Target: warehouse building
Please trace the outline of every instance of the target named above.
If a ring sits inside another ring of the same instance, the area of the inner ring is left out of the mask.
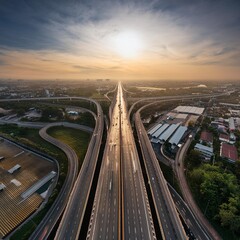
[[[169,126],[169,124],[165,124],[161,126],[152,136],[154,138],[159,138],[159,137]]]
[[[180,106],[176,107],[173,111],[175,111],[179,113],[185,113],[189,114],[200,115],[204,112],[204,108],[195,107],[191,106]]]
[[[226,158],[228,161],[233,163],[237,161],[238,159],[238,155],[236,147],[233,145],[229,145],[231,144],[225,143],[223,142],[221,145],[220,151],[220,155],[222,158]]]
[[[148,130],[148,135],[152,136],[154,132],[155,133],[162,125],[163,124],[156,124],[156,125],[152,127],[152,128]]]
[[[214,155],[213,153],[213,149],[214,148],[210,147],[197,143],[194,148],[196,150],[200,152],[201,156],[205,158],[206,159],[210,160],[210,158]]]
[[[161,143],[163,143],[168,140],[177,129],[179,126],[179,124],[173,124],[169,126],[169,128],[165,131],[158,137]]]
[[[212,147],[213,143],[213,137],[212,133],[205,131],[204,130],[201,134],[200,138],[200,142],[201,144],[205,144],[211,147]]]
[[[230,117],[232,118],[229,118],[229,130],[231,131],[235,131],[236,127],[235,129],[235,125],[234,118]]]
[[[179,143],[187,130],[187,127],[183,126],[180,126],[173,135],[170,139],[169,142],[170,143],[172,144],[172,148],[176,147]]]

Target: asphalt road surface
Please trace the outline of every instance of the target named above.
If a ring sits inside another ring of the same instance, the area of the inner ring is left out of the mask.
[[[187,239],[185,231],[183,227],[174,203],[172,199],[171,195],[168,189],[166,181],[161,170],[157,159],[144,127],[141,120],[139,110],[135,115],[135,124],[140,144],[144,162],[146,169],[150,187],[156,212],[158,220],[162,235],[164,239],[173,239],[171,240],[180,239]]]

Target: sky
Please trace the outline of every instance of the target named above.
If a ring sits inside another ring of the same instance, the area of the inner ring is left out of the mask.
[[[154,80],[168,79],[177,80],[240,80],[240,0],[234,0],[85,0],[0,0],[0,79],[97,79],[95,78]]]

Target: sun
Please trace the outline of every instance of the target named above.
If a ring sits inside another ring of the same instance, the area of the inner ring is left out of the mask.
[[[122,32],[115,36],[114,40],[115,44],[115,49],[117,53],[123,57],[128,58],[136,58],[142,49],[143,45],[140,35],[135,32],[131,31],[124,31],[126,32]]]

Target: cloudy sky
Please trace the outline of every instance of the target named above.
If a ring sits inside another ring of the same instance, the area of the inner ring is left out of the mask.
[[[0,0],[0,78],[43,79],[86,79],[103,78],[126,79],[213,79],[240,80],[240,0],[114,0],[24,0]]]

